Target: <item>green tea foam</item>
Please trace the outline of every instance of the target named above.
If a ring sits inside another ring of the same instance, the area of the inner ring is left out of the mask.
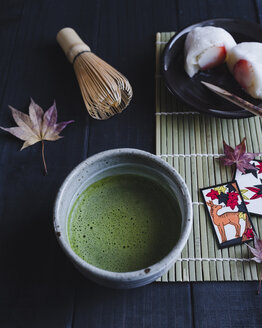
[[[127,272],[146,268],[155,263],[169,253],[179,239],[181,228],[181,214],[178,204],[168,191],[156,182],[148,178],[133,174],[121,174],[104,178],[90,185],[76,200],[71,211],[68,222],[68,235],[71,246],[75,253],[90,264],[105,270],[117,272]]]

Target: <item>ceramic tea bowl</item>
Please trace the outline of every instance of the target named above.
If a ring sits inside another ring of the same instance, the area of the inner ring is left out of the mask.
[[[175,263],[187,241],[192,227],[192,204],[190,195],[187,186],[176,170],[163,160],[157,156],[147,152],[135,149],[124,148],[122,149],[114,149],[99,153],[87,159],[78,165],[67,177],[60,188],[56,198],[54,209],[54,228],[59,243],[66,254],[80,272],[88,278],[102,285],[115,288],[133,288],[145,285],[154,281],[166,272]],[[76,254],[71,247],[68,236],[68,222],[69,214],[75,201],[79,196],[88,186],[105,177],[114,175],[115,174],[139,174],[153,179],[167,189],[179,206],[181,214],[181,222],[179,239],[175,241],[172,250],[157,262],[145,268],[136,271],[128,272],[113,272],[102,269],[88,263]]]

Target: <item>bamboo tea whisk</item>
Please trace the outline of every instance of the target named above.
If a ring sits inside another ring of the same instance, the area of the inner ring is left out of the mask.
[[[64,28],[57,33],[57,40],[68,59],[73,65],[85,104],[88,111],[91,116],[96,119],[103,120],[107,119],[114,115],[123,111],[129,103],[132,97],[132,88],[127,79],[114,68],[91,52],[90,48],[84,43],[73,29],[69,28]]]

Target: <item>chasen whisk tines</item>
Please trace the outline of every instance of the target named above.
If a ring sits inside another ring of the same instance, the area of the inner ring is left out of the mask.
[[[82,41],[73,29],[69,28],[64,28],[57,34],[57,40],[69,60],[73,65],[85,104],[88,111],[91,116],[96,119],[107,119],[114,115],[123,111],[129,103],[132,97],[132,88],[127,79],[113,67],[91,52],[90,48]]]

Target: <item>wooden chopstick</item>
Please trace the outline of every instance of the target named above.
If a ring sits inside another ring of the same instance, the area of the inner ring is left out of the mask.
[[[244,109],[258,116],[262,117],[262,108],[259,107],[254,105],[247,101],[223,89],[215,85],[202,81],[200,82],[205,85],[208,89],[212,91],[218,95],[222,97]]]

